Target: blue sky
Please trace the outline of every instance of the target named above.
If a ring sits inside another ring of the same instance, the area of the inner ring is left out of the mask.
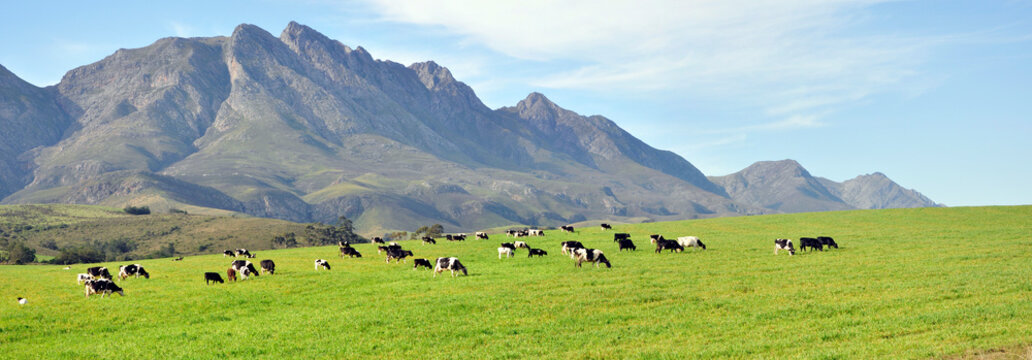
[[[70,69],[100,60],[118,49],[146,46],[160,38],[229,35],[238,23],[256,24],[277,36],[289,21],[298,21],[350,46],[363,46],[375,57],[405,64],[433,59],[472,87],[490,108],[513,105],[535,90],[562,106],[586,115],[602,114],[655,147],[677,152],[709,175],[726,175],[761,160],[796,159],[814,175],[840,181],[879,170],[901,184],[949,206],[1032,204],[1032,165],[1032,1],[879,1],[875,0],[695,1],[363,1],[127,1],[6,1],[0,14],[0,64],[36,86],[54,85]]]

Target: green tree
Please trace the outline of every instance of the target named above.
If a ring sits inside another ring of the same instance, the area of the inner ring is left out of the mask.
[[[20,241],[12,241],[7,245],[6,250],[8,257],[7,262],[15,264],[25,264],[35,262],[35,249],[29,247]]]

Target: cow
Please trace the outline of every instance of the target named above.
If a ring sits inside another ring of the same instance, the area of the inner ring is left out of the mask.
[[[117,293],[124,297],[124,292],[122,288],[118,287],[114,282],[109,279],[101,279],[88,280],[85,284],[85,297],[95,294],[101,294],[101,297],[109,296],[113,293]]]
[[[181,256],[181,257],[176,258],[171,261],[181,261],[185,258]]]
[[[433,238],[425,236],[423,237],[422,238],[422,244],[436,244],[436,242]]]
[[[612,230],[612,226],[611,225],[606,223],[602,223],[601,225],[600,223],[601,230]]]
[[[529,231],[527,230],[520,230],[515,232],[514,237],[518,237],[517,238],[521,237],[525,237],[529,236]]]
[[[417,269],[421,266],[425,267],[428,269],[432,269],[433,265],[429,262],[429,260],[421,258],[417,258],[412,261],[414,261],[414,265],[413,270]]]
[[[434,277],[445,270],[449,270],[454,278],[457,271],[461,271],[463,275],[469,276],[467,270],[459,261],[457,257],[441,257],[436,259],[436,265],[434,271]]]
[[[561,231],[571,233],[575,232],[573,226],[560,226]]]
[[[236,260],[231,263],[231,267],[239,274],[242,279],[247,279],[250,275],[259,276],[259,274],[257,270],[250,261],[244,260]]]
[[[20,305],[26,305],[27,303],[27,298],[17,297],[17,301],[19,304]]]
[[[510,229],[506,231],[507,238],[508,237],[515,237],[518,231],[514,229]]]
[[[787,250],[790,255],[794,255],[795,251],[791,239],[775,239],[775,249],[774,253],[776,256],[779,250]]]
[[[413,256],[412,252],[407,250],[403,250],[399,248],[395,249],[391,249],[387,251],[386,262],[389,263],[393,259],[397,261],[404,262],[406,257]]]
[[[124,280],[130,276],[138,277],[142,275],[147,279],[149,279],[149,274],[141,265],[137,264],[132,264],[130,265],[120,266],[119,275],[120,279]]]
[[[626,233],[615,233],[614,236],[614,242],[618,242],[619,240],[628,239],[630,238],[630,234]]]
[[[241,248],[236,250],[236,256],[251,257],[251,253],[246,249]]]
[[[671,253],[675,251],[680,252],[684,251],[684,247],[676,241],[670,240],[660,239],[656,241],[656,253],[661,253],[662,250],[670,250]]]
[[[87,273],[95,278],[112,279],[112,275],[111,275],[106,267],[91,267],[86,269],[86,273]]]
[[[540,249],[535,249],[532,248],[528,249],[528,257],[531,257],[536,255],[540,257],[542,256],[546,256],[547,254],[546,250]]]
[[[497,248],[499,260],[500,259],[504,256],[507,257],[513,257],[513,253],[514,253],[513,249],[508,247],[499,247]]]
[[[704,250],[706,249],[706,245],[696,236],[685,236],[683,237],[678,237],[677,242],[682,246],[686,248],[691,247],[698,247]]]
[[[536,229],[528,229],[527,232],[529,236],[545,236],[544,230]]]
[[[593,249],[580,248],[575,250],[576,260],[576,267],[581,267],[582,262],[590,262],[595,263],[596,269],[600,263],[605,264],[608,268],[612,268],[611,264],[605,256],[601,250]]]
[[[344,256],[355,257],[361,258],[362,256],[355,248],[349,247],[341,247],[340,250],[340,255],[343,259]]]
[[[224,283],[224,281],[218,273],[214,272],[205,272],[205,275],[206,285],[210,285],[212,283]]]
[[[223,254],[225,258],[226,257],[235,257],[237,256],[235,252],[231,250],[225,250]]]
[[[485,232],[476,232],[475,235],[476,239],[483,240],[488,240],[489,238],[488,234]]]
[[[818,250],[823,251],[823,247],[821,243],[818,239],[814,238],[806,237],[799,237],[799,250],[802,251],[806,250],[809,246],[811,252],[814,249]]]
[[[449,234],[445,236],[448,241],[464,241],[465,239],[465,234]]]
[[[331,270],[331,268],[329,264],[326,260],[320,259],[316,259],[314,262],[316,272],[317,271],[318,271],[320,267],[320,266],[326,269],[327,270]]]
[[[522,241],[514,241],[513,244],[515,247],[516,248],[525,248],[529,249],[530,248],[528,244]]]
[[[237,280],[236,271],[236,270],[231,267],[227,269],[227,280],[230,281],[234,282]]]
[[[275,264],[273,260],[269,259],[265,259],[260,262],[260,266],[262,274],[263,273],[267,272],[271,275],[274,275],[275,269]]]
[[[511,249],[514,251],[515,251],[516,247],[513,243],[501,243],[500,246],[503,247]]]
[[[378,254],[380,254],[383,252],[388,252],[392,250],[401,250],[401,246],[396,244],[391,243],[393,244],[386,246],[379,246],[378,249]]]
[[[659,240],[665,240],[665,238],[661,235],[657,234],[653,234],[651,235],[650,236],[650,243],[653,244],[657,244],[655,243]]]
[[[822,245],[826,246],[830,249],[832,247],[838,249],[838,245],[837,244],[834,240],[833,238],[825,236],[818,236],[817,238],[821,243]]]
[[[372,243],[377,244],[384,244],[385,242],[383,238],[381,237],[373,237],[372,239]]]
[[[89,281],[95,278],[91,275],[86,273],[79,273],[77,277],[77,284],[82,285],[85,281]]]
[[[624,239],[619,241],[618,242],[619,250],[622,251],[626,249],[633,250],[631,251],[636,251],[636,247],[631,239]]]
[[[580,242],[576,241],[567,241],[561,243],[562,249],[562,253],[565,255],[570,255],[571,258],[575,258],[574,249],[585,248]]]

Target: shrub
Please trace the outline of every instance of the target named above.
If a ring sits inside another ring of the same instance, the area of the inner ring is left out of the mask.
[[[146,206],[136,207],[132,206],[128,206],[123,209],[126,213],[133,215],[146,215],[151,213],[150,208]]]

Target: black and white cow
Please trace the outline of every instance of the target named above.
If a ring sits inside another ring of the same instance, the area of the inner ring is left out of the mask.
[[[520,238],[521,237],[525,237],[529,236],[529,231],[527,230],[519,230],[514,233],[514,237]]]
[[[445,270],[449,270],[454,278],[457,271],[461,271],[463,275],[468,275],[467,269],[460,263],[458,258],[454,257],[441,257],[436,259],[436,265],[434,271],[434,277]]]
[[[91,275],[87,273],[81,273],[77,275],[77,284],[81,285],[86,281],[94,279],[95,278]]]
[[[464,241],[466,237],[465,234],[448,234],[447,236],[446,234],[446,239],[450,241]]]
[[[829,249],[833,247],[837,249],[839,248],[837,244],[834,240],[833,238],[825,236],[818,236],[818,240],[820,241],[822,245],[827,246]]]
[[[425,236],[423,237],[422,238],[422,244],[436,244],[436,242],[433,238]]]
[[[626,233],[615,233],[614,236],[614,242],[617,242],[624,239],[628,239],[630,238],[630,234]]]
[[[226,257],[235,257],[237,256],[235,252],[231,250],[225,250],[223,254],[225,258]]]
[[[612,230],[612,226],[611,225],[606,223],[602,223],[601,225],[600,223],[601,230]]]
[[[510,229],[506,231],[507,238],[508,237],[514,237],[518,231],[514,229]]]
[[[112,275],[111,275],[106,267],[91,267],[86,269],[86,273],[94,277],[95,278],[112,279]]]
[[[805,249],[810,248],[810,252],[815,249],[818,250],[823,251],[823,247],[821,243],[818,239],[814,238],[806,237],[799,237],[799,250],[802,251],[807,250]]]
[[[605,264],[608,269],[612,267],[610,262],[605,256],[601,250],[593,249],[580,248],[575,250],[576,260],[576,267],[581,267],[582,262],[590,262],[595,263],[596,269],[600,263]]]
[[[476,232],[475,234],[475,238],[481,240],[488,240],[489,238],[488,234],[485,232]]]
[[[504,256],[508,258],[513,256],[515,251],[511,248],[502,246],[504,247],[499,247],[497,248],[498,254],[499,259],[500,259]]]
[[[326,260],[321,259],[317,259],[314,261],[315,269],[317,272],[321,266],[327,270],[331,270],[331,268],[329,264]]]
[[[250,257],[250,252],[246,249],[241,248],[236,250],[236,256],[240,257],[241,256],[246,257]]]
[[[119,275],[120,279],[124,280],[130,276],[138,277],[143,276],[147,279],[149,279],[149,274],[141,265],[137,264],[132,264],[130,265],[120,266]]]
[[[623,239],[618,241],[619,250],[621,251],[627,249],[634,251],[636,251],[636,247],[631,239]]]
[[[508,248],[514,251],[516,250],[516,246],[512,243],[501,243],[500,246],[506,248]]]
[[[391,245],[385,246],[379,246],[378,249],[378,254],[380,254],[383,252],[388,252],[392,250],[402,250],[401,246],[393,243]]]
[[[109,296],[113,293],[117,293],[124,297],[124,292],[122,288],[118,287],[114,282],[109,279],[99,278],[98,279],[88,280],[85,284],[85,297],[95,294],[101,294],[101,297]]]
[[[686,248],[691,247],[697,247],[705,250],[706,246],[698,237],[694,236],[685,236],[683,237],[678,237],[677,242],[681,245]]]
[[[795,251],[791,239],[775,239],[775,249],[774,253],[776,256],[779,250],[787,250],[790,255],[794,255]]]
[[[572,226],[560,226],[561,231],[571,233],[575,232],[574,231],[574,227]]]
[[[658,239],[656,242],[656,253],[661,253],[662,250],[670,250],[671,253],[675,251],[680,252],[684,251],[684,247],[677,242],[672,240]]]
[[[231,263],[231,268],[239,275],[241,279],[246,279],[250,276],[259,276],[259,272],[257,270],[250,261],[244,260],[236,260]]]
[[[545,236],[545,234],[544,230],[536,229],[528,229],[527,232],[529,236]]]
[[[658,240],[665,240],[665,238],[661,235],[657,234],[654,234],[650,235],[650,243],[655,244],[656,244]]]
[[[528,257],[531,257],[536,255],[540,257],[542,256],[546,256],[547,254],[546,250],[541,249],[537,249],[531,248],[532,249],[528,249]]]
[[[362,256],[355,248],[351,247],[341,247],[340,250],[340,255],[343,259],[344,256],[355,257],[361,258]]]
[[[391,249],[387,251],[386,262],[389,263],[392,259],[397,261],[404,262],[406,257],[414,256],[411,251],[399,249]]]
[[[265,259],[265,260],[260,261],[260,266],[262,274],[263,273],[267,272],[271,275],[274,275],[275,271],[275,264],[273,260],[269,259]]]
[[[427,268],[428,269],[432,269],[433,265],[430,263],[428,259],[418,258],[417,258],[412,261],[414,261],[414,265],[413,270],[417,269],[422,266]]]
[[[215,272],[205,272],[204,276],[205,274],[206,285],[210,285],[212,283],[224,283],[224,281],[220,275],[221,274],[219,274]]]
[[[385,242],[383,238],[381,237],[373,237],[371,241],[375,244],[385,244]]]
[[[514,241],[513,244],[515,247],[516,248],[524,248],[528,249],[530,248],[528,244],[526,242],[520,241]]]
[[[562,249],[562,253],[565,255],[569,255],[573,258],[575,258],[574,250],[585,247],[578,241],[567,241],[561,243]]]

